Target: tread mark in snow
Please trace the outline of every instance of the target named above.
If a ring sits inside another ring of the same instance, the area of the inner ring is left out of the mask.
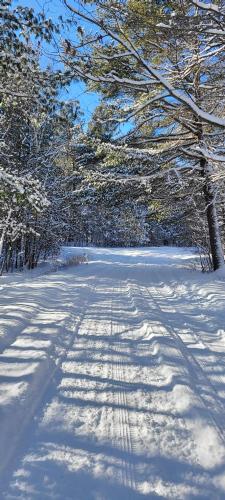
[[[114,445],[121,448],[128,456],[123,462],[123,468],[124,472],[123,483],[128,487],[135,491],[136,489],[134,465],[131,462],[130,458],[133,451],[130,428],[129,416],[127,408],[128,404],[126,393],[123,388],[123,386],[125,379],[125,373],[124,364],[121,360],[121,356],[122,346],[119,340],[113,345],[117,353],[116,358],[116,364],[112,366],[113,380],[120,382],[119,388],[114,396],[118,409],[113,411],[115,412],[114,420],[117,424],[117,413],[118,415],[118,423],[114,430]],[[113,323],[112,304],[111,305],[111,337],[115,336],[118,340],[119,338],[120,329],[119,324]],[[117,292],[121,292],[122,286]]]
[[[200,398],[211,419],[216,427],[220,436],[225,444],[225,429],[219,420],[220,420],[225,411],[225,406],[218,401],[218,397],[216,389],[199,363],[189,351],[188,348],[174,328],[166,324],[166,328],[173,338],[182,355],[186,361],[193,390],[195,391]],[[166,313],[162,309],[158,303],[156,297],[159,299],[161,298],[155,287],[152,287],[154,291],[155,297],[146,286],[146,290],[150,297],[154,302],[159,311],[162,318],[166,317]],[[206,393],[209,397],[205,396]],[[163,319],[161,323],[164,323]]]

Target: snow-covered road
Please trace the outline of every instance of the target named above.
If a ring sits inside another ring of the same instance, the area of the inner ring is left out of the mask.
[[[89,249],[89,264],[66,268],[45,276],[3,284],[1,292],[2,311],[0,322],[0,461],[2,499],[46,500],[127,500],[163,498],[168,499],[225,499],[225,282],[215,275],[205,275],[190,269],[193,255],[190,250],[170,248],[151,248],[130,250]]]

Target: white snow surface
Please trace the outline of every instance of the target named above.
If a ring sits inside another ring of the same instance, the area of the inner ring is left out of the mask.
[[[88,264],[66,267],[41,276],[2,279],[1,292],[0,343],[0,499],[43,500],[47,499],[68,500],[197,499],[225,499],[225,279],[219,273],[203,274],[193,268],[194,249],[164,248],[126,249],[64,248],[62,253],[68,255],[88,254]]]

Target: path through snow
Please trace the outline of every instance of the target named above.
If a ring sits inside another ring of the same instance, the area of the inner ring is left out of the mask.
[[[25,282],[7,283],[3,286],[0,346],[2,350],[0,357],[0,420],[1,498],[5,500],[13,499],[40,500],[50,499],[65,500],[127,500],[163,498],[170,499],[225,499],[225,283],[212,275],[205,275],[189,269],[194,255],[189,250],[170,248],[129,250],[89,249],[89,264],[70,268]]]

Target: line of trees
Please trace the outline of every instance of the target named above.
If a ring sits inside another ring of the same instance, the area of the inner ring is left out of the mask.
[[[223,200],[223,181],[220,182],[220,174],[223,178],[225,120],[224,113],[225,96],[224,91],[224,73],[225,11],[223,1],[212,3],[189,0],[163,1],[157,0],[150,2],[143,0],[105,0],[88,0],[81,2],[79,10],[73,2],[65,0],[66,5],[73,15],[77,23],[82,23],[78,27],[80,43],[75,46],[72,40],[68,41],[62,57],[66,66],[76,75],[88,83],[91,89],[102,93],[104,99],[99,118],[99,129],[108,132],[110,122],[115,132],[116,125],[127,122],[133,126],[122,140],[118,138],[117,143],[128,145],[132,148],[142,149],[151,161],[161,165],[165,172],[165,179],[169,170],[176,170],[178,188],[188,170],[191,184],[195,183],[195,191],[204,201],[204,208],[208,229],[208,237],[214,270],[224,265],[224,253],[220,230],[220,223]],[[193,195],[193,206],[197,198]],[[88,3],[91,7],[89,13],[87,7]],[[87,22],[91,28],[86,28]]]
[[[40,62],[43,43],[51,43],[53,35],[58,34],[59,28],[42,14],[36,15],[33,9],[20,6],[14,8],[12,0],[4,0],[0,6],[1,27],[0,40],[1,61],[0,70],[0,141],[1,145],[0,156],[0,264],[1,272],[25,267],[32,268],[36,266],[39,258],[57,250],[58,246],[64,239],[67,228],[67,213],[69,209],[66,203],[66,176],[63,170],[63,162],[74,134],[74,128],[79,112],[77,103],[65,103],[59,100],[60,89],[68,82],[68,75],[61,71],[54,71],[50,68],[42,69]]]
[[[0,7],[1,26],[0,47],[2,57],[0,69],[0,271],[35,267],[40,259],[57,252],[60,244],[70,241],[80,244],[114,245],[184,244],[208,248],[213,270],[224,266],[225,219],[224,167],[225,155],[224,141],[225,125],[224,109],[225,103],[224,83],[225,9],[223,1],[212,3],[195,0],[162,1],[158,0],[86,0],[79,2],[80,7],[72,0],[64,0],[67,13],[71,13],[71,38],[65,39],[63,21],[56,25],[42,14],[36,14],[32,8],[14,6],[12,0],[2,0]],[[75,79],[86,83],[88,90],[97,92],[103,97],[86,129],[83,125],[79,105],[75,100],[63,101],[60,97],[61,90]],[[48,66],[44,69],[41,61],[43,46],[57,44],[58,70]]]

